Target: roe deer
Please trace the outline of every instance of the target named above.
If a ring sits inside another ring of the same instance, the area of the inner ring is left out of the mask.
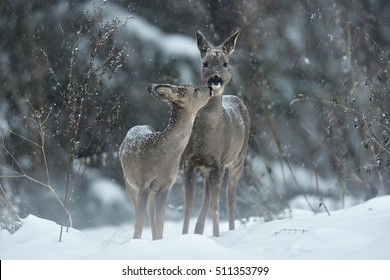
[[[183,154],[183,159],[185,175],[185,204],[183,230],[183,235],[189,232],[189,222],[194,203],[194,194],[196,170],[200,167],[204,178],[204,192],[202,205],[195,228],[195,233],[203,234],[205,221],[208,209],[210,206],[213,222],[213,236],[219,236],[219,193],[226,169],[227,175],[227,204],[229,220],[229,229],[233,230],[235,226],[236,198],[236,185],[242,174],[249,139],[250,119],[247,109],[240,98],[232,95],[223,95],[225,87],[232,77],[229,67],[229,58],[234,49],[239,31],[237,31],[224,41],[220,46],[214,47],[206,40],[202,33],[197,31],[197,45],[200,52],[202,65],[201,76],[201,83],[213,88],[213,96],[204,107],[200,109],[194,122],[192,133],[188,144]]]
[[[186,146],[190,137],[193,124],[197,111],[206,104],[212,95],[212,89],[208,86],[177,86],[165,84],[148,85],[148,90],[155,98],[172,104],[173,108],[168,126],[161,132],[157,132],[148,125],[136,126],[129,130],[120,147],[119,154],[127,191],[135,207],[135,228],[133,238],[141,238],[146,206],[150,221],[153,240],[163,238],[164,216],[165,204],[168,192],[175,180],[179,169],[180,157]]]

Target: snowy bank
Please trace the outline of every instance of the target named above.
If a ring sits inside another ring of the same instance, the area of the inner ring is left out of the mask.
[[[390,195],[373,199],[360,205],[333,212],[330,217],[325,213],[314,215],[310,212],[294,210],[292,219],[286,219],[263,223],[254,223],[242,225],[235,231],[228,231],[226,223],[222,225],[222,236],[218,238],[211,237],[211,228],[206,228],[206,234],[202,236],[193,234],[181,235],[181,223],[166,221],[165,239],[157,241],[151,241],[149,228],[145,228],[143,240],[131,240],[133,225],[128,224],[117,227],[106,227],[83,230],[70,229],[63,237],[63,242],[58,242],[59,226],[53,222],[30,215],[23,220],[24,226],[12,236],[6,231],[0,231],[0,259],[122,259],[158,259],[162,260],[179,259],[274,259],[278,260],[295,259],[360,259],[364,260],[377,259],[390,259],[390,242],[388,242],[388,232],[390,232]]]

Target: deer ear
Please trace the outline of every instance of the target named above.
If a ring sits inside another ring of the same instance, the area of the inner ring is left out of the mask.
[[[230,55],[234,50],[239,33],[239,30],[236,30],[232,35],[223,42],[221,46],[223,51],[226,53],[224,54]]]
[[[200,31],[196,31],[197,45],[200,52],[201,58],[204,58],[206,54],[208,49],[209,49],[210,45],[206,39]]]
[[[149,91],[152,95],[155,98],[162,101],[169,102],[173,99],[175,94],[172,86],[168,84],[155,84],[153,85],[152,85]]]

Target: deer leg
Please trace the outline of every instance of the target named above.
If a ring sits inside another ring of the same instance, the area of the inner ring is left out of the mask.
[[[229,172],[227,189],[226,191],[227,209],[229,220],[229,230],[234,230],[235,228],[235,223],[236,203],[236,194],[237,176],[233,175]]]
[[[155,227],[156,221],[156,217],[155,212],[156,214],[155,207],[155,197],[156,193],[152,191],[149,194],[147,206],[148,206],[148,213],[150,224],[151,229],[152,233],[153,240],[156,234],[155,230],[156,226]]]
[[[148,196],[149,192],[146,190],[139,190],[138,195],[138,200],[137,207],[135,213],[136,217],[135,222],[135,228],[133,238],[136,239],[140,239],[142,235],[142,231],[143,229],[145,212],[147,204]]]
[[[126,178],[124,178],[125,183],[126,187],[126,190],[130,198],[133,205],[134,211],[134,220],[135,222],[137,218],[138,204],[138,193],[139,195],[138,189],[133,187],[127,182]]]
[[[210,208],[212,216],[213,222],[213,236],[218,237],[220,236],[219,223],[219,215],[220,193],[220,188],[223,180],[224,172],[224,168],[219,167],[215,169],[213,173],[211,173],[210,180]]]
[[[155,235],[153,236],[153,240],[160,239],[164,238],[163,237],[164,224],[165,212],[165,206],[167,198],[168,191],[161,190],[161,191],[155,193],[155,215],[156,219],[155,222],[155,231],[154,229]]]
[[[193,208],[194,204],[195,184],[195,170],[194,166],[190,163],[189,163],[185,165],[185,193],[184,214],[184,218],[182,232],[184,234],[188,234],[191,215]]]
[[[205,223],[206,217],[210,202],[209,176],[209,172],[205,171],[207,172],[203,172],[204,180],[204,192],[203,196],[202,205],[200,211],[195,228],[195,234],[203,234],[204,230]]]
[[[210,209],[213,221],[213,236],[219,236],[219,192],[222,183],[224,172],[223,168],[218,165],[211,168],[208,174],[205,174],[205,192],[203,198],[203,202],[202,206],[197,222],[196,221],[195,233],[199,234],[203,234],[207,211],[210,205]]]
[[[125,177],[124,179],[127,193],[130,198],[132,203],[133,203],[134,211],[136,211],[138,202],[138,190],[137,188],[133,188],[127,181]]]
[[[244,163],[245,157],[243,156],[238,163],[238,165],[229,169],[228,172],[228,180],[226,194],[227,204],[227,208],[229,220],[229,230],[234,230],[235,228],[236,203],[237,197],[236,188],[237,190],[237,184],[243,172],[244,167]]]

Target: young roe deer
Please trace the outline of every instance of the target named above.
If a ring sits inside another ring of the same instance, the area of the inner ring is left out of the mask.
[[[193,208],[196,170],[200,167],[204,178],[204,192],[202,205],[195,228],[195,233],[203,234],[205,221],[208,209],[210,206],[213,222],[213,236],[219,236],[219,194],[225,171],[227,172],[227,204],[229,220],[229,229],[233,230],[235,226],[236,198],[236,185],[242,174],[249,139],[250,119],[247,109],[240,98],[230,95],[223,95],[226,86],[231,78],[231,72],[229,68],[229,59],[234,49],[239,32],[237,31],[224,41],[220,46],[214,47],[206,40],[202,33],[197,31],[197,45],[200,52],[202,65],[201,76],[201,83],[212,87],[213,95],[207,104],[198,113],[196,117],[189,142],[183,154],[183,159],[185,175],[185,206],[184,213],[183,234],[188,233],[190,219]]]
[[[168,126],[161,132],[157,132],[151,127],[146,125],[133,127],[129,130],[120,147],[119,154],[127,191],[135,207],[135,228],[133,238],[141,238],[146,208],[150,219],[153,240],[162,238],[163,234],[165,206],[168,192],[175,180],[179,169],[180,157],[186,146],[190,137],[195,117],[198,110],[207,103],[212,95],[212,89],[208,86],[179,86],[164,84],[154,84],[148,86],[148,90],[155,98],[172,104],[173,108]]]

